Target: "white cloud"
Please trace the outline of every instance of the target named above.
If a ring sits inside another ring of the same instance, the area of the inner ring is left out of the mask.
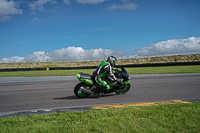
[[[84,49],[81,47],[74,47],[70,46],[70,47],[54,50],[53,52],[49,53],[50,52],[41,51],[37,51],[30,55],[28,55],[24,57],[19,57],[18,59],[15,57],[9,58],[2,58],[4,59],[0,60],[0,63],[6,63],[21,62],[25,61],[26,62],[37,62],[41,61],[46,62],[47,60],[52,62],[57,61],[77,61],[78,58],[78,61],[83,60],[91,60],[104,59],[111,55],[118,57],[122,57],[125,53],[125,51],[119,50],[113,50],[98,48],[100,49],[94,49],[88,50]],[[15,58],[15,60],[13,59]]]
[[[106,10],[113,10],[117,9],[124,10],[135,10],[137,8],[137,4],[131,3],[125,3],[121,4],[114,4],[110,6],[107,7]]]
[[[173,52],[174,53],[185,52],[200,51],[200,37],[190,37],[186,39],[175,39],[164,41],[163,41],[149,45],[148,47],[144,47],[137,50],[136,50],[138,53],[138,55],[150,55],[163,54],[168,54]]]
[[[44,7],[43,7],[45,4],[52,3],[54,4],[58,2],[54,0],[38,0],[34,2],[29,5],[29,7],[33,10],[35,10],[44,11]]]
[[[18,4],[17,6],[16,2],[12,1],[2,0],[0,0],[0,22],[9,20],[10,18],[11,20],[12,15],[21,14],[19,15],[23,14],[23,10],[22,9],[18,9]]]
[[[34,52],[34,53],[30,55],[26,55],[24,59],[25,62],[41,62],[49,60],[51,60],[51,54],[49,52],[43,51],[38,51]]]
[[[117,56],[119,57],[125,53],[124,51],[119,50],[115,50],[101,49],[103,48],[96,49],[86,50],[81,47],[69,47],[65,48],[53,51],[51,54],[51,57],[55,60],[63,61],[61,60],[65,59],[69,61],[71,60],[75,60],[79,59],[82,60],[87,59],[85,60],[98,59],[102,59],[106,58],[111,55]]]
[[[64,3],[68,5],[70,4],[70,1],[68,0],[63,0]]]
[[[64,61],[62,60],[68,61],[72,61],[70,60],[76,61],[77,59],[80,60],[85,60],[98,59],[102,59],[106,58],[110,55],[118,56],[119,57],[125,53],[124,51],[119,50],[115,50],[101,49],[103,48],[96,49],[86,50],[81,47],[66,47],[68,48],[64,48],[56,50],[55,49],[52,53],[51,51],[51,60],[53,61],[57,60],[58,61]]]
[[[41,20],[36,17],[33,18],[33,19],[29,21],[30,23],[39,22],[41,22],[39,21]]]
[[[11,58],[4,58],[0,60],[0,63],[4,63],[25,62],[37,62],[41,61],[46,62],[47,60],[52,62],[59,61],[74,61],[87,60],[91,60],[104,59],[111,55],[115,56],[118,58],[124,57],[125,53],[125,51],[121,50],[116,50],[102,49],[102,48],[86,50],[81,47],[75,47],[71,46],[66,48],[57,49],[51,52],[41,51],[37,51],[32,54],[28,55],[24,57],[20,57],[16,56]],[[186,39],[174,39],[160,42],[152,44],[147,47],[144,47],[137,50],[138,54],[133,55],[128,58],[133,57],[135,58],[142,55],[156,55],[173,53],[185,52],[200,51],[200,37],[190,37]]]
[[[2,58],[4,59],[0,60],[0,63],[16,63],[23,62],[24,58],[25,57],[21,57],[15,56],[11,58]]]
[[[83,4],[96,4],[101,3],[106,1],[108,0],[77,0],[78,3]]]

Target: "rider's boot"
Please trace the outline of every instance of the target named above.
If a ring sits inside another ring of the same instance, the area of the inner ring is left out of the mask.
[[[102,87],[98,87],[94,86],[91,91],[95,93],[97,93],[103,90],[103,88]]]
[[[103,88],[103,92],[106,92],[104,93],[109,92],[110,88],[111,89],[109,85],[107,85]]]
[[[105,92],[107,92],[111,89],[109,85],[107,85],[103,87],[102,86],[100,87],[96,87],[95,85],[91,91],[95,93],[102,92],[100,91]]]

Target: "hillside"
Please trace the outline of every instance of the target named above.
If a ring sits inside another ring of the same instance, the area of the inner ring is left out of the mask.
[[[169,56],[151,57],[137,58],[123,59],[119,59],[117,63],[117,65],[123,65],[138,64],[142,64],[159,63],[164,63],[181,62],[200,62],[200,54],[190,54],[188,55],[179,55]],[[93,66],[97,66],[100,64],[101,60],[97,61],[89,61],[71,62],[42,62],[24,63],[0,63],[0,69],[4,69],[21,68],[44,68],[61,67],[76,67]]]

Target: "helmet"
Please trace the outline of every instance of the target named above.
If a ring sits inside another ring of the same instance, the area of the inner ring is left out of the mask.
[[[109,56],[107,59],[107,63],[108,61],[111,65],[112,66],[114,67],[115,66],[117,62],[117,58],[113,56]]]

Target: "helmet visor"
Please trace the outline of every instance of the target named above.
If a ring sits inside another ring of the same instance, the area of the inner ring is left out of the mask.
[[[117,59],[115,57],[111,57],[111,61],[113,66],[115,66],[117,62]]]

